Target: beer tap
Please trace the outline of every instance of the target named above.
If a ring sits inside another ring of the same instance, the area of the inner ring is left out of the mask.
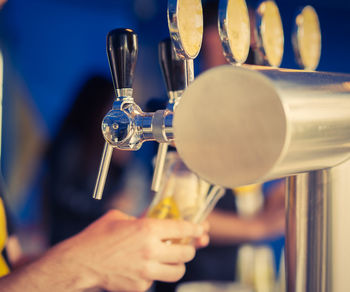
[[[279,10],[277,5],[275,1],[271,0],[265,0],[259,4],[256,10],[256,28],[257,32],[256,47],[255,49],[260,56],[263,61],[264,65],[275,67],[279,67],[282,61],[284,50],[284,34],[282,22]]]
[[[168,109],[174,111],[177,102],[181,96],[183,91],[194,79],[194,67],[193,60],[199,53],[201,46],[203,34],[203,15],[201,1],[197,0],[186,1],[169,0],[167,12],[168,20],[168,24],[171,40],[159,43],[159,53],[160,61],[169,97]],[[168,146],[167,144],[161,143],[158,149],[151,189],[156,192],[159,190],[162,175]],[[191,11],[192,16],[186,15]]]
[[[201,47],[203,35],[203,14],[202,5],[200,0],[183,1],[175,0],[169,0],[167,13],[168,17],[168,25],[171,38],[176,52],[179,57],[185,60],[186,64],[186,86],[193,82],[194,78],[194,66],[193,61],[199,53]]]
[[[226,0],[220,0],[219,4],[218,19],[219,36],[220,36],[222,46],[224,55],[227,61],[232,64],[240,65],[244,63],[248,56],[250,44],[250,23],[248,9],[245,0],[234,1]]]
[[[177,55],[170,39],[169,38],[164,40],[159,43],[159,59],[169,99],[167,106],[167,110],[173,111],[181,96],[186,86],[186,65],[185,60],[181,59]],[[160,143],[159,145],[155,163],[155,166],[151,189],[156,192],[159,191],[160,184],[163,172],[166,155],[168,147],[168,143]]]
[[[321,54],[321,34],[320,25],[317,13],[312,6],[308,5],[299,10],[295,18],[294,26],[294,30],[292,36],[292,42],[296,60],[298,64],[301,69],[310,70],[315,70],[318,66]]]
[[[107,37],[107,52],[116,98],[113,104],[113,108],[103,120],[102,131],[106,140],[102,156],[97,179],[93,195],[94,199],[101,199],[103,192],[112,154],[113,148],[111,141],[126,141],[128,130],[130,126],[130,120],[128,115],[122,109],[136,109],[133,107],[132,88],[132,84],[137,55],[137,35],[130,30],[124,29],[117,29],[110,32]],[[112,113],[113,115],[121,117],[122,123],[110,123]],[[112,137],[111,133],[112,128],[117,135],[116,137]]]
[[[103,152],[93,197],[96,199],[101,199],[112,154],[113,148],[125,150],[138,150],[144,141],[153,140],[160,142],[169,142],[172,138],[172,133],[171,129],[172,123],[172,113],[167,110],[163,110],[152,113],[144,113],[135,102],[132,96],[132,84],[137,55],[137,35],[130,29],[116,29],[109,32],[107,39],[107,53],[113,81],[116,97],[111,110],[107,113],[102,122],[102,132],[106,142]]]
[[[101,162],[93,197],[101,200],[111,158],[113,147],[124,150],[138,150],[144,141],[155,140],[161,143],[167,143],[173,139],[172,124],[173,112],[167,109],[153,113],[144,113],[134,101],[132,94],[132,83],[137,53],[137,36],[131,29],[116,29],[109,33],[107,39],[107,52],[114,85],[115,89],[116,97],[112,108],[103,119],[102,126],[102,132],[106,142],[102,156]],[[180,58],[184,60],[186,70],[185,79],[185,88],[194,78],[193,59],[198,55],[201,45],[203,33],[203,21],[201,0],[183,1],[169,0],[168,7],[168,21],[170,33],[176,52]],[[156,172],[153,186],[156,190],[161,173],[163,156],[157,163]],[[165,146],[162,146],[161,156],[165,155]],[[190,10],[193,17],[187,17]]]

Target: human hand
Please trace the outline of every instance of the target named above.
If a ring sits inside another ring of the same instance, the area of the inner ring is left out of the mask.
[[[185,272],[185,262],[192,260],[195,254],[195,249],[193,245],[173,244],[167,244],[166,240],[188,237],[194,237],[198,247],[208,242],[205,227],[184,221],[172,220],[162,220],[147,218],[137,219],[133,218],[113,209],[79,234],[57,246],[50,252],[58,254],[60,263],[68,262],[70,271],[78,271],[85,282],[84,287],[98,287],[114,291],[146,291],[151,285],[153,280],[157,280],[169,282],[179,280]]]
[[[195,238],[194,237],[193,243],[196,249],[199,249],[208,246],[210,239],[208,234],[209,232],[210,226],[208,221],[205,221],[201,223],[202,228],[203,226],[204,231],[203,235],[199,237]]]

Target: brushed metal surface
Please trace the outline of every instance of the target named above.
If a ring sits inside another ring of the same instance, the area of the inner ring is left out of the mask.
[[[287,190],[286,235],[285,251],[286,263],[286,282],[287,292],[305,292],[309,291],[322,292],[332,291],[332,247],[331,224],[331,215],[332,176],[329,170],[320,170],[289,177],[287,180]]]
[[[298,173],[332,167],[346,160],[350,155],[350,75],[343,74],[284,69],[276,69],[260,66],[246,66],[238,67],[227,65],[209,70],[200,76],[186,89],[174,115],[174,134],[176,146],[181,156],[190,169],[209,181],[228,187],[234,187]]]

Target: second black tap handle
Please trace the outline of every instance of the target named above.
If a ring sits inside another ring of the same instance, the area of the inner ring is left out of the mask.
[[[184,90],[186,85],[186,63],[185,59],[181,59],[177,56],[172,44],[170,38],[164,40],[159,43],[159,59],[162,69],[163,74],[166,84],[167,90],[168,92],[173,91]]]
[[[107,53],[115,89],[117,91],[124,88],[132,88],[132,84],[137,57],[138,48],[137,37],[136,33],[130,29],[115,29],[109,32],[107,38]]]

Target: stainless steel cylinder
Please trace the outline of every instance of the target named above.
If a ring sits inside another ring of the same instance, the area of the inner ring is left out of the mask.
[[[332,282],[332,292],[337,292],[350,291],[349,269],[350,257],[350,253],[349,249],[350,243],[350,227],[349,229],[350,215],[349,209],[350,203],[350,159],[340,165],[331,169],[332,186],[331,209],[332,207],[331,216],[331,220],[332,252],[332,261],[331,265],[333,281]]]
[[[223,66],[204,73],[186,90],[174,116],[174,137],[179,154],[190,168],[209,181],[231,187],[292,175],[288,180],[286,254],[287,292],[342,292],[350,289],[347,270],[350,259],[348,248],[350,241],[350,231],[348,227],[350,216],[348,211],[350,186],[350,88],[350,75],[331,73],[259,67],[250,67],[240,68],[229,66]]]
[[[332,258],[331,213],[332,177],[329,170],[319,170],[292,176],[287,179],[287,201],[286,224],[287,222],[286,235],[285,253],[286,261],[286,282],[287,292],[305,292],[309,291],[322,292],[332,291]]]
[[[226,65],[209,70],[200,76],[186,89],[174,115],[174,134],[177,150],[189,168],[210,182],[230,187],[244,185],[293,174],[327,168],[338,164],[350,157],[350,75],[342,74],[285,69],[275,69],[259,66],[246,66],[242,68]]]

